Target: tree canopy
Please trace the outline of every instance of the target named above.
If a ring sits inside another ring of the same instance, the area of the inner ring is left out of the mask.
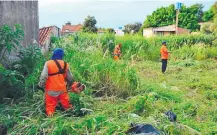
[[[216,17],[217,19],[217,0],[211,7],[209,10],[204,12],[202,19],[204,22],[210,21],[214,21],[215,19]]]
[[[133,24],[128,24],[124,26],[124,30],[122,30],[126,33],[138,33],[142,25],[142,23],[138,22],[137,22]]]
[[[115,34],[115,30],[113,28],[109,28],[105,30],[107,31],[105,32]]]
[[[82,30],[84,31],[82,32],[95,33],[97,32],[97,29],[95,25],[97,24],[97,22],[94,16],[87,16],[87,18],[85,18],[85,20],[83,24]]]
[[[179,27],[187,28],[188,29],[192,31],[195,31],[199,29],[199,24],[197,24],[203,20],[203,5],[201,4],[195,4],[189,7],[182,5],[179,16]],[[159,8],[150,15],[149,14],[143,24],[142,29],[144,28],[153,27],[158,27],[170,25],[175,24],[176,18],[176,12],[175,8],[173,4],[171,4],[171,5],[167,7],[163,7]]]

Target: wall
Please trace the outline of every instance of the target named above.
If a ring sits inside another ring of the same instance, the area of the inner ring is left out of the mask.
[[[178,28],[178,34],[180,35],[185,34],[189,34],[191,32],[189,30],[182,28]]]
[[[147,29],[143,29],[143,36],[145,37],[149,37],[153,36],[154,32],[153,34],[153,29],[151,28],[145,28]]]
[[[42,54],[45,54],[46,56],[47,52],[48,54],[52,46],[51,45],[51,38],[54,37],[60,37],[60,28],[59,28],[56,26],[51,26],[49,27],[45,27],[40,29],[40,34],[38,35],[42,36],[40,39],[40,40],[45,39],[44,41],[40,41],[40,45]]]
[[[51,40],[50,35],[49,35],[44,43],[41,48],[41,51],[43,55],[47,55],[45,54],[49,53],[50,46]]]
[[[165,36],[174,35],[176,34],[175,31],[165,31],[164,34]]]
[[[52,36],[56,37],[60,37],[60,28],[59,28],[56,26],[52,26]]]
[[[0,26],[7,24],[8,25],[12,27],[12,29],[15,24],[21,24],[25,33],[25,35],[24,40],[20,43],[25,47],[35,41],[38,43],[39,28],[38,11],[38,1],[36,0],[34,1],[0,1]]]
[[[123,30],[119,29],[115,29],[115,36],[124,36],[124,34]]]
[[[75,35],[76,32],[61,32],[61,37],[63,37],[69,35]]]
[[[170,32],[169,31],[165,31],[164,34],[164,36],[166,36],[170,35]]]

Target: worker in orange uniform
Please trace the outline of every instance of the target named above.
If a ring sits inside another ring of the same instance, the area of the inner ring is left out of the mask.
[[[122,44],[119,43],[119,44],[115,46],[114,53],[113,52],[114,57],[114,60],[119,60],[121,53],[121,49],[120,51]]]
[[[67,85],[73,88],[77,85],[77,82],[73,84],[73,78],[71,73],[69,69],[69,64],[64,61],[63,60],[64,53],[63,49],[59,48],[58,48],[54,50],[53,54],[52,59],[46,62],[44,66],[43,70],[40,77],[39,87],[41,88],[45,88],[45,107],[46,113],[48,116],[52,116],[54,113],[58,102],[60,102],[62,106],[65,110],[72,108],[73,108],[69,101],[69,96],[67,92]]]
[[[165,73],[167,67],[167,63],[169,56],[169,52],[168,51],[166,42],[164,42],[166,41],[162,42],[162,46],[160,50],[162,63],[162,73]]]

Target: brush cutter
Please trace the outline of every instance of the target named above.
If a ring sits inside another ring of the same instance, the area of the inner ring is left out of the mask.
[[[68,92],[72,92],[77,94],[82,92],[82,91],[86,89],[86,86],[85,85],[80,83],[81,82],[74,82],[71,87],[71,90]]]

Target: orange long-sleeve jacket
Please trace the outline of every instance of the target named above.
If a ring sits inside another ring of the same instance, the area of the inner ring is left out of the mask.
[[[72,84],[73,80],[73,77],[69,69],[69,65],[67,63],[66,68],[66,70],[64,74],[60,74],[52,76],[48,76],[50,75],[48,74],[57,73],[59,70],[57,66],[53,60],[50,60],[45,63],[43,70],[41,74],[39,85],[40,87],[45,88],[45,89],[48,93],[52,93],[49,95],[59,95],[60,93],[65,92],[67,91],[66,84]],[[59,63],[62,69],[64,66],[64,61],[60,60],[58,60]]]
[[[163,45],[160,50],[161,55],[161,59],[168,59],[169,57],[169,53],[166,46],[164,45]]]

